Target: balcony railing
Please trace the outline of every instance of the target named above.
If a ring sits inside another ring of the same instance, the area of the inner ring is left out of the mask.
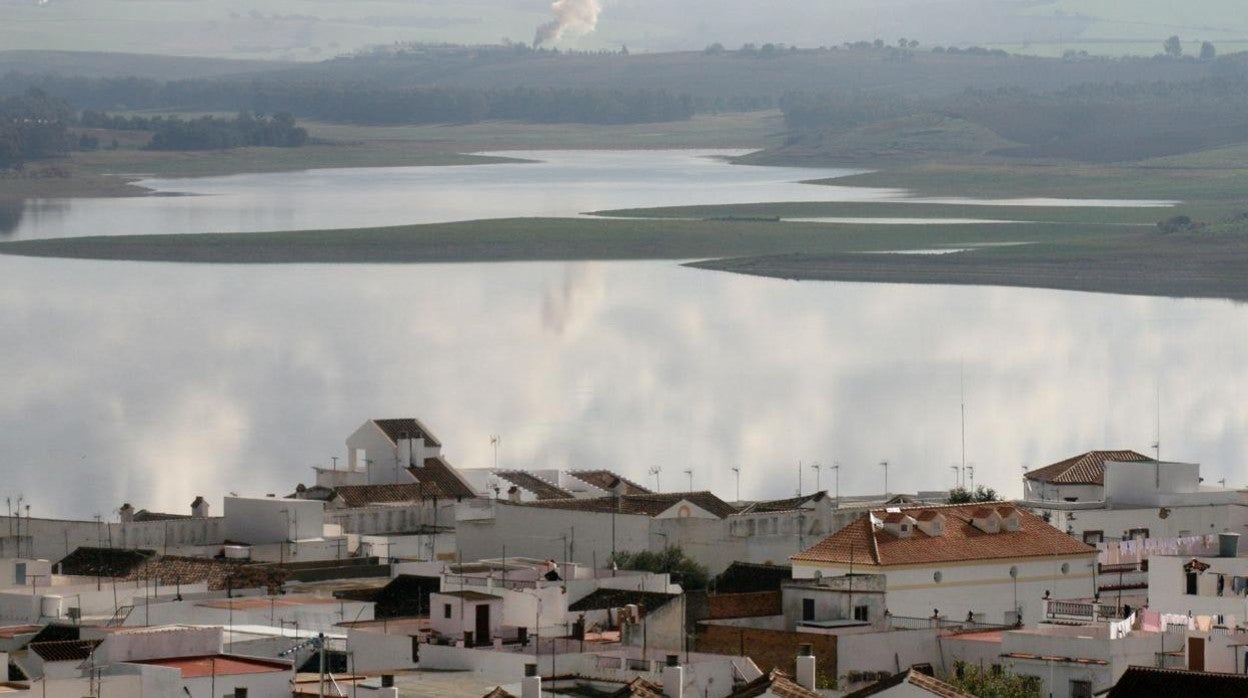
[[[1044,601],[1044,614],[1046,619],[1063,621],[1094,622],[1121,619],[1120,609],[1115,605],[1096,602],[1072,601],[1055,600],[1049,599]]]

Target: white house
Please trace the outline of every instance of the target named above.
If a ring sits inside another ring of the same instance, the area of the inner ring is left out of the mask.
[[[1024,477],[1025,494],[1018,504],[1039,515],[1054,526],[1089,543],[1148,538],[1176,538],[1226,532],[1244,533],[1248,526],[1248,492],[1202,485],[1199,464],[1158,461],[1133,451],[1091,451],[1027,473]]]
[[[1041,616],[1045,593],[1061,598],[1093,594],[1093,572],[1097,551],[1051,527],[1037,516],[1004,503],[937,506],[874,511],[792,558],[794,579],[853,573],[881,574],[886,577],[887,607],[894,615],[928,617],[935,614],[958,621],[969,616],[982,622],[1010,625],[1036,622]]]

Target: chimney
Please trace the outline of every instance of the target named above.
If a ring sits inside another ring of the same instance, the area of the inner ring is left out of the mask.
[[[1012,532],[1021,530],[1021,521],[1017,510],[1013,507],[1001,507],[996,510],[1001,521],[1000,527],[1003,531]]]
[[[525,677],[522,682],[521,693],[521,698],[541,698],[542,688],[542,682],[537,670],[537,664],[524,664]]]
[[[815,686],[816,682],[816,659],[813,655],[813,648],[811,644],[805,643],[799,645],[799,653],[796,659],[796,680],[799,685],[808,690],[812,691],[816,690]]]
[[[931,537],[935,537],[942,536],[944,532],[945,521],[945,517],[937,511],[931,510],[921,511],[915,518],[917,528],[925,534]]]
[[[913,534],[915,523],[914,519],[907,515],[898,511],[894,511],[886,514],[883,520],[885,530],[897,538],[910,538]]]
[[[665,698],[683,698],[684,680],[684,669],[679,664],[679,656],[674,654],[669,654],[666,658],[666,665],[663,670],[662,675],[662,679]]]
[[[120,519],[121,523],[129,523],[134,521],[134,507],[129,503],[124,503],[119,511]]]
[[[191,505],[192,517],[197,518],[207,518],[209,515],[209,503],[201,496],[197,496]]]
[[[993,534],[999,533],[1001,526],[1001,518],[995,510],[989,507],[981,507],[976,509],[972,513],[972,525],[979,530],[986,533]]]
[[[521,489],[517,486],[514,485],[509,488],[508,493],[508,498],[510,502],[517,503],[521,501]]]

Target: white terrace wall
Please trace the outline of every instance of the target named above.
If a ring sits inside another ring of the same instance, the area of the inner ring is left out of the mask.
[[[417,667],[424,650],[432,645],[424,644],[416,645],[420,638],[403,635],[393,635],[366,629],[349,628],[347,646],[351,656],[351,668],[353,672],[366,674],[413,669]]]
[[[468,560],[503,557],[505,547],[506,556],[563,559],[565,549],[564,535],[568,537],[566,547],[570,561],[586,565],[598,564],[605,566],[612,550],[612,519],[614,519],[614,549],[618,551],[638,551],[662,548],[662,539],[650,535],[650,518],[645,516],[600,513],[515,505],[497,501],[493,506],[493,518],[456,522],[456,535],[462,558]]]
[[[79,547],[111,547],[121,549],[149,549],[164,553],[166,547],[194,545],[220,545],[224,540],[223,517],[190,518],[151,522],[101,523],[90,521],[34,518],[30,519],[0,516],[0,530],[9,530],[10,526],[20,526],[21,535],[30,537],[29,543],[25,544],[24,555],[58,561]]]

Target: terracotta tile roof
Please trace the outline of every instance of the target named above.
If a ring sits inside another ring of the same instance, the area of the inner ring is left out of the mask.
[[[351,508],[363,507],[374,504],[413,502],[437,496],[445,496],[440,489],[435,486],[419,483],[402,484],[351,485],[334,488],[335,496],[341,498],[344,506]]]
[[[652,611],[678,597],[678,595],[622,589],[614,589],[600,588],[575,602],[568,607],[569,611],[576,612],[617,608],[632,604],[636,604],[648,610]]]
[[[661,687],[638,676],[616,692],[609,694],[611,698],[664,698],[665,695]]]
[[[970,516],[975,519],[981,519],[990,518],[994,510],[992,507],[978,507],[971,512]]]
[[[476,492],[455,470],[444,458],[439,457],[425,459],[422,465],[408,468],[408,472],[416,478],[417,482],[430,488],[436,493],[429,496],[454,497],[458,499],[476,497]]]
[[[154,522],[176,520],[193,518],[189,515],[155,512],[143,509],[134,513],[133,518],[133,522]]]
[[[598,470],[588,470],[572,471],[568,473],[594,487],[607,491],[612,487],[613,483],[617,481],[623,485],[620,494],[649,494],[653,492],[637,483],[608,470],[602,469]]]
[[[89,576],[126,577],[143,564],[157,556],[154,550],[126,550],[81,546],[59,561],[61,573],[66,575]]]
[[[102,640],[65,640],[67,641],[33,642],[27,647],[45,662],[80,661],[87,659]]]
[[[1070,556],[1092,556],[1097,550],[1063,533],[1029,512],[1018,511],[1019,529],[992,534],[981,531],[971,524],[978,510],[993,511],[981,505],[947,505],[936,507],[921,507],[905,511],[934,510],[946,517],[943,535],[931,536],[916,529],[909,538],[900,538],[872,524],[869,515],[864,515],[814,546],[790,558],[795,562],[805,562],[845,564],[856,564],[880,566],[924,564],[1023,557]],[[877,511],[872,513],[877,519],[886,512]]]
[[[1105,461],[1122,462],[1146,462],[1154,459],[1131,450],[1110,450],[1108,451],[1092,451],[1025,473],[1024,478],[1031,480],[1056,484],[1069,484],[1104,485],[1104,465]]]
[[[505,690],[500,685],[483,696],[483,698],[518,698],[518,697]]]
[[[878,682],[847,695],[843,698],[865,698],[882,693],[896,687],[907,684],[923,691],[931,695],[943,698],[976,698],[973,694],[964,692],[951,685],[919,671],[915,669],[910,669]],[[912,691],[905,695],[913,695]]]
[[[524,503],[520,506],[528,506],[568,510],[610,512],[618,506],[617,513],[628,514],[639,514],[653,517],[665,512],[680,501],[688,501],[721,519],[736,513],[736,509],[713,494],[705,492],[648,494],[642,495],[626,495],[619,497],[606,497],[575,499],[542,500]]]
[[[146,561],[121,578],[131,581],[156,580],[163,585],[206,583],[210,590],[249,588],[278,585],[289,573],[285,570],[265,565],[255,565],[248,562],[210,558],[164,556]]]
[[[391,419],[376,419],[372,420],[385,434],[392,442],[396,443],[403,438],[423,438],[427,446],[440,448],[442,443],[418,420],[414,418],[393,418]]]
[[[883,518],[884,523],[900,523],[907,518],[907,514],[899,512],[892,512],[886,514]]]
[[[217,676],[232,676],[263,673],[292,672],[293,666],[278,662],[239,656],[216,655],[210,656],[180,657],[134,661],[131,663],[153,666],[160,666],[179,669],[183,679]]]
[[[527,471],[515,470],[497,472],[497,476],[533,493],[538,499],[561,499],[574,498],[573,494]]]
[[[919,521],[928,521],[936,519],[940,516],[939,512],[932,510],[925,510],[918,513],[914,518]]]
[[[996,509],[999,516],[1006,518],[1013,515],[1017,512],[1016,508],[1012,506],[1003,506]]]
[[[18,625],[12,626],[0,627],[0,638],[11,639],[19,635],[35,635],[41,630],[42,626],[34,625]]]
[[[770,513],[796,510],[811,502],[821,501],[827,497],[827,492],[821,491],[813,494],[784,499],[757,502],[747,505],[740,512],[744,514],[757,513]]]
[[[1204,698],[1243,698],[1248,695],[1248,675],[1157,669],[1143,666],[1129,666],[1118,682],[1107,694],[1107,698],[1135,698],[1141,696],[1200,696]]]
[[[778,670],[774,670],[769,673],[763,675],[746,684],[739,689],[730,694],[729,698],[756,698],[760,696],[777,696],[781,698],[822,698],[820,693],[806,689],[795,682],[786,674]]]

